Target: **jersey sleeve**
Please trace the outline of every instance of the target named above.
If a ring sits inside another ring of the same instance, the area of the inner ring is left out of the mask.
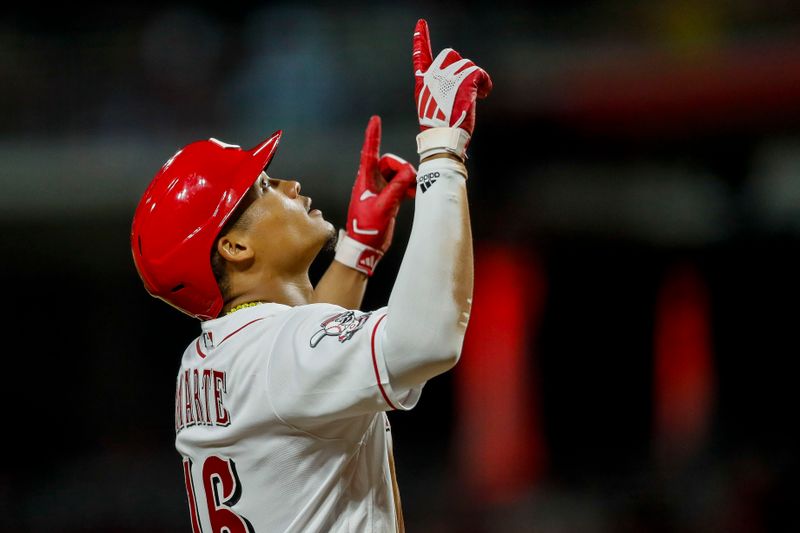
[[[288,423],[305,427],[338,419],[391,410],[409,410],[417,404],[424,382],[404,391],[393,388],[381,346],[382,333],[386,323],[387,312],[385,307],[373,312],[351,311],[331,304],[312,304],[292,309],[292,315],[277,334],[267,372],[269,396],[276,414]]]

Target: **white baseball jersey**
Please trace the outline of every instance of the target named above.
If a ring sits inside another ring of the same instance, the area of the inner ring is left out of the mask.
[[[417,403],[423,384],[408,390],[393,390],[380,345],[381,331],[387,321],[385,308],[368,314],[325,303],[292,307],[268,302],[202,323],[202,335],[185,350],[177,380],[175,414],[176,448],[182,457],[193,532],[197,533],[282,532],[396,532],[401,514],[394,475],[390,429],[384,410],[411,408]]]

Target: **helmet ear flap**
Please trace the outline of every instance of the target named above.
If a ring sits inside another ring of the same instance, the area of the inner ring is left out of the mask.
[[[227,224],[259,175],[269,165],[282,134],[278,131],[250,151],[215,140],[199,141],[186,146],[172,157],[157,173],[146,190],[135,211],[131,231],[131,250],[136,268],[148,292],[184,312],[202,320],[216,318],[223,307],[223,298],[211,265],[212,249],[220,232]]]

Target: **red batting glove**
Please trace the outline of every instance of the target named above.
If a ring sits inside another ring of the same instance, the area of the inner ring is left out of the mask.
[[[361,153],[361,161],[351,195],[346,228],[346,232],[340,230],[340,236],[337,246],[335,260],[371,276],[379,260],[388,249],[391,243],[396,217],[401,201],[406,197],[413,197],[416,185],[416,170],[411,164],[396,156],[389,154],[379,157],[381,126],[380,116],[371,116],[366,130],[364,144]]]
[[[477,98],[485,98],[492,89],[492,82],[487,72],[474,64],[471,60],[463,59],[457,51],[446,47],[433,59],[427,22],[421,18],[416,25],[413,40],[413,64],[415,72],[415,97],[420,128],[423,133],[418,136],[418,151],[422,157],[439,153],[453,153],[463,158],[475,125],[475,103]]]

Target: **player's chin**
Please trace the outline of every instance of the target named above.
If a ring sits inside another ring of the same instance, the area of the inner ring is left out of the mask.
[[[325,228],[325,231],[332,231],[334,228],[333,224],[325,219],[322,213],[318,210],[312,210],[309,214],[310,219],[314,225],[318,225]]]
[[[319,215],[309,215],[312,225],[313,233],[319,237],[319,242],[323,245],[335,237],[337,232],[333,224],[323,218],[321,214]]]

